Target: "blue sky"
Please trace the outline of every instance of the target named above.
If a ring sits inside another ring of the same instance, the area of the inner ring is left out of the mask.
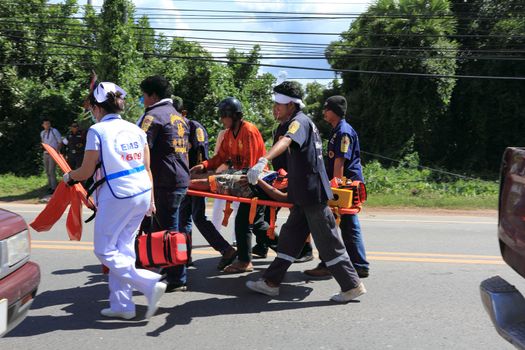
[[[215,29],[265,31],[276,32],[280,31],[340,33],[349,28],[351,19],[329,19],[302,21],[285,21],[265,20],[252,11],[268,11],[307,12],[316,14],[331,13],[361,13],[365,11],[371,1],[363,0],[339,0],[329,1],[295,0],[286,1],[276,0],[246,0],[242,1],[228,0],[205,1],[199,0],[188,1],[174,0],[133,0],[138,13],[148,13],[152,18],[151,23],[154,28],[173,28],[178,30],[162,30],[167,35],[175,35],[189,37],[271,41],[280,42],[292,42],[311,43],[327,45],[332,41],[337,40],[338,36],[284,35],[272,33],[256,34],[245,33],[203,32],[188,31],[183,29]],[[299,80],[304,83],[316,80],[324,84],[330,81],[316,78],[333,78],[334,74],[330,72],[301,70],[284,68],[261,67],[260,72],[269,72],[277,76],[283,72],[288,79],[306,78]],[[283,65],[330,68],[326,60],[300,59],[279,59],[263,59],[260,63]],[[187,15],[200,16],[229,15],[205,12],[207,10],[251,11],[243,17],[254,16],[240,20],[213,20],[193,19]],[[288,51],[294,51],[293,47],[285,45],[277,50],[269,45],[261,44],[263,54],[274,55],[282,54]],[[202,45],[217,57],[224,55],[225,49],[204,41]],[[101,6],[104,0],[92,0],[93,6]],[[315,47],[315,53],[321,54],[324,50],[324,46]],[[247,46],[236,46],[240,51],[245,50]],[[79,0],[79,4],[84,5],[88,0]],[[51,0],[50,3],[59,3],[63,0]],[[194,39],[202,42],[207,39]],[[180,11],[185,9],[198,11]],[[162,16],[170,18],[157,18]]]

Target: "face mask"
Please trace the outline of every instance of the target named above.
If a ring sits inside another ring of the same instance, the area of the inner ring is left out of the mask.
[[[89,110],[89,112],[90,118],[93,123],[97,123],[97,120],[92,111],[93,110]]]

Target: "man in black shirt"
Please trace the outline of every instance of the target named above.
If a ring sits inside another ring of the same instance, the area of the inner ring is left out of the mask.
[[[333,197],[322,156],[322,142],[317,127],[301,110],[304,106],[302,99],[302,91],[295,82],[284,82],[274,88],[274,101],[286,113],[290,115],[290,123],[286,133],[257,164],[248,171],[248,181],[252,184],[256,184],[267,162],[288,151],[288,200],[293,203],[287,222],[281,228],[277,256],[260,280],[246,282],[247,287],[257,292],[272,296],[279,295],[279,287],[287,270],[301,250],[309,231],[311,232],[320,254],[325,258],[327,266],[341,288],[340,292],[331,297],[332,301],[344,303],[354,299],[367,292],[364,285],[360,280],[337,230],[335,219],[326,202]]]
[[[145,112],[137,124],[146,132],[151,156],[151,169],[153,177],[154,193],[157,220],[154,220],[153,231],[166,230],[179,231],[179,207],[187,191],[189,184],[188,145],[189,139],[189,127],[181,114],[174,108],[172,98],[172,86],[163,76],[151,76],[142,81],[140,85],[144,98]],[[164,269],[168,286],[166,291],[173,291],[186,286],[186,269],[185,264]]]

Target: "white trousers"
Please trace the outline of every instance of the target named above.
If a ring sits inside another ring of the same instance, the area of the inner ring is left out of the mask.
[[[138,196],[127,199],[110,199],[99,201],[95,224],[94,247],[95,254],[102,263],[109,268],[109,301],[111,310],[118,312],[127,311],[135,311],[135,305],[132,300],[133,288],[145,295],[149,301],[155,285],[160,279],[161,275],[145,269],[136,269],[135,264],[136,257],[134,247],[135,236],[138,228],[150,204],[150,191]]]
[[[222,223],[224,215],[224,211],[226,204],[226,200],[218,199],[214,199],[213,209],[212,214],[212,220],[211,220],[217,231],[221,232],[222,227]],[[230,217],[228,227],[235,219],[239,205],[239,202],[232,202],[231,207],[233,210],[232,214]],[[232,241],[235,241],[235,233],[233,230],[232,235]]]

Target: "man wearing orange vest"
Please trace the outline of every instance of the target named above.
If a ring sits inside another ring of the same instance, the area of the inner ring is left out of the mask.
[[[222,164],[229,163],[236,170],[248,169],[257,163],[258,159],[265,154],[264,142],[260,133],[256,126],[244,120],[242,106],[239,100],[233,97],[229,97],[218,103],[219,116],[226,130],[223,141],[217,154],[213,157],[191,168],[191,173],[201,173],[207,170],[214,170]],[[253,224],[249,225],[249,218],[250,204],[240,203],[235,220],[235,232],[237,244],[238,260],[223,269],[227,273],[240,273],[253,271],[253,266],[251,262],[251,249],[252,233],[259,237],[266,236],[268,225],[264,220],[264,206],[258,206]]]

